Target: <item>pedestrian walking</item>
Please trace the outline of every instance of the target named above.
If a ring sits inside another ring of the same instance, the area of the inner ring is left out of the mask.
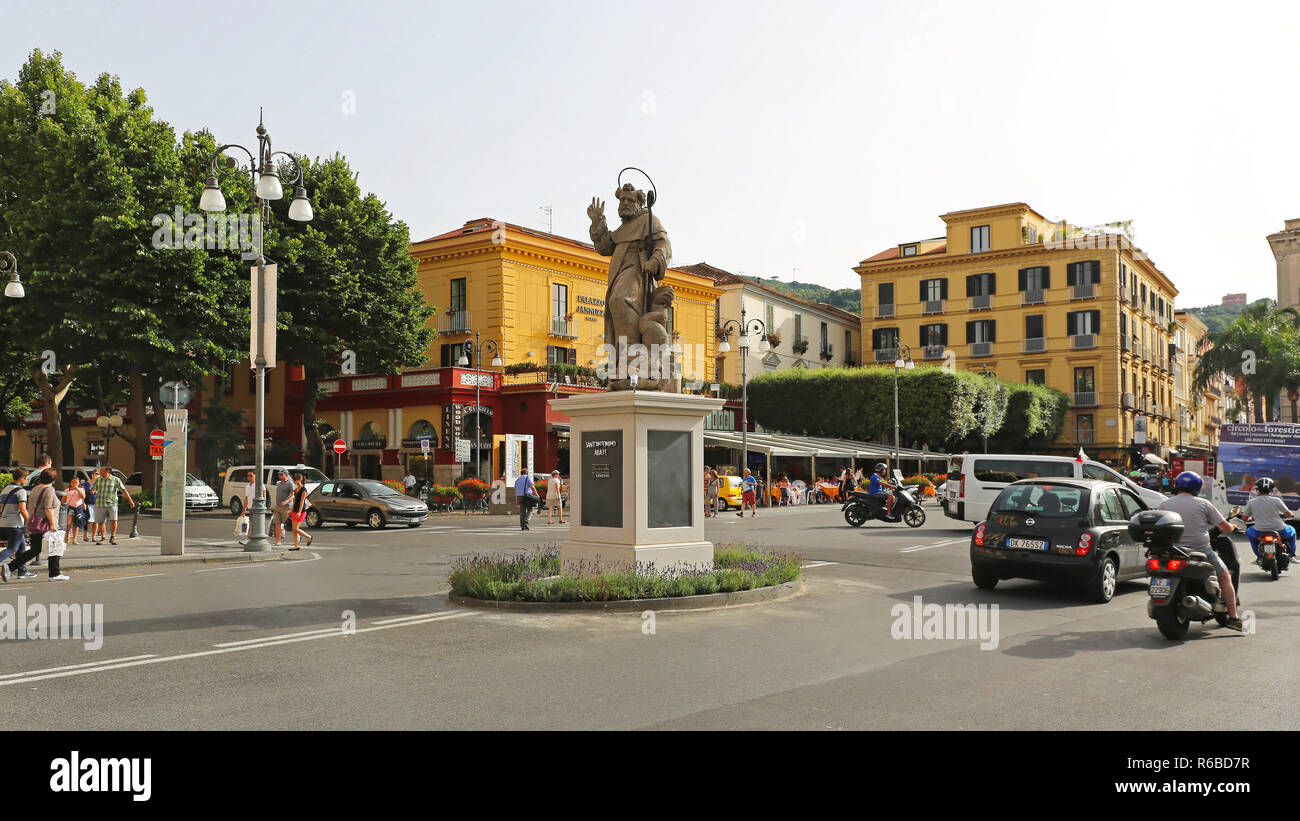
[[[412,471],[408,468],[405,476],[403,480],[407,495],[412,497],[416,496],[415,489],[417,481]]]
[[[245,487],[243,491],[242,506],[235,525],[235,534],[240,545],[246,545],[251,528],[251,513],[256,495],[256,475],[255,471],[248,471],[246,478]],[[263,488],[264,497],[267,489]]]
[[[26,564],[40,554],[42,543],[50,533],[58,534],[58,514],[60,503],[53,486],[57,474],[51,467],[41,472],[37,486],[30,496],[30,513],[27,524],[28,548],[14,557],[9,568],[20,578],[31,578],[37,575],[27,570]],[[50,554],[48,558],[49,579],[61,581],[69,580],[68,576],[60,572],[60,555]]]
[[[519,508],[520,524],[521,530],[526,531],[531,529],[529,523],[535,503],[540,501],[531,475],[526,472],[522,472],[515,482],[516,502]]]
[[[77,540],[78,530],[85,528],[88,523],[88,517],[85,502],[85,492],[79,477],[73,476],[70,481],[64,500],[68,509],[65,536],[66,544],[75,544]]]
[[[758,482],[749,468],[745,468],[742,480],[742,506],[737,515],[743,518],[746,507],[750,508],[752,517],[756,516]]]
[[[285,526],[289,519],[289,504],[295,487],[292,479],[286,469],[280,469],[278,473],[279,481],[275,488],[274,503],[274,516],[273,527],[276,546],[281,546]]]
[[[307,491],[303,474],[299,472],[293,474],[294,487],[291,495],[290,522],[292,530],[294,546],[288,550],[300,550],[299,537],[305,537],[309,547],[314,541],[314,537],[302,531],[301,527],[306,518],[306,511],[310,504],[307,498]]]
[[[716,517],[718,510],[719,486],[720,480],[716,471],[710,466],[706,466],[705,471],[705,489],[706,517]]]
[[[563,518],[563,506],[562,483],[558,469],[553,471],[547,483],[545,500],[548,519],[548,525],[553,524],[552,517],[553,512],[559,515],[559,524],[566,524]]]
[[[93,480],[100,470],[96,469],[91,475],[90,479],[84,483],[83,488],[85,495],[86,517],[83,535],[83,543],[89,544],[92,540],[94,530],[100,526],[95,523],[95,507],[97,503],[97,496],[93,487]]]
[[[25,537],[27,521],[29,517],[27,505],[28,492],[25,488],[28,472],[25,468],[17,467],[12,472],[13,481],[0,491],[0,538],[3,542],[0,552],[0,562],[7,562],[24,550],[26,544]],[[10,573],[8,564],[0,563],[0,580],[8,582]]]
[[[115,538],[118,526],[118,510],[119,494],[124,495],[133,509],[136,504],[125,488],[121,480],[112,475],[110,466],[106,463],[100,468],[100,476],[93,481],[92,485],[98,498],[96,513],[96,522],[105,526],[109,536],[109,544],[117,545]],[[98,532],[97,546],[103,543],[104,529]]]

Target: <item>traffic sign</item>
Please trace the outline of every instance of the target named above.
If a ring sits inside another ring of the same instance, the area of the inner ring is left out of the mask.
[[[153,429],[150,434],[150,442],[152,446],[161,446],[164,442],[164,431],[160,429]]]
[[[151,457],[155,460],[162,460],[164,453],[164,446],[161,444],[150,444],[150,451]]]
[[[458,438],[455,445],[456,459],[458,462],[465,463],[471,461],[471,440]]]
[[[421,437],[420,442],[422,454],[427,457],[431,450],[431,437]]]
[[[347,451],[347,446],[346,441],[340,438],[335,441],[333,445],[334,452],[341,455]]]

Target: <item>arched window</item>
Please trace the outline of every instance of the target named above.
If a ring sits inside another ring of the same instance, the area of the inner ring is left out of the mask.
[[[431,441],[431,447],[437,448],[438,444],[438,436],[436,428],[429,421],[424,419],[420,419],[410,426],[407,439],[416,439],[429,437]]]

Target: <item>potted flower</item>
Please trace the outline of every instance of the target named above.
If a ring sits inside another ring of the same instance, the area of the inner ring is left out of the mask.
[[[456,488],[465,500],[473,502],[480,500],[489,491],[489,486],[480,480],[475,478],[461,480],[457,483]]]
[[[795,340],[792,346],[792,352],[798,355],[801,355],[807,352],[809,344],[806,338]]]
[[[766,337],[769,344],[773,349],[779,346],[781,342],[781,338],[780,334],[776,332],[768,333]]]
[[[441,505],[449,504],[452,500],[461,496],[460,492],[456,487],[436,484],[429,486],[429,495],[431,500],[435,503]]]

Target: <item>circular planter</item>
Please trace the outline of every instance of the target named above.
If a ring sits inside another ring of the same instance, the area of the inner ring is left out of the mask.
[[[453,592],[448,593],[448,603],[476,609],[520,613],[640,613],[648,610],[659,611],[678,611],[715,609],[782,600],[794,597],[804,592],[803,582],[796,581],[779,585],[734,592],[664,598],[595,602],[539,602],[497,601],[461,596]]]

